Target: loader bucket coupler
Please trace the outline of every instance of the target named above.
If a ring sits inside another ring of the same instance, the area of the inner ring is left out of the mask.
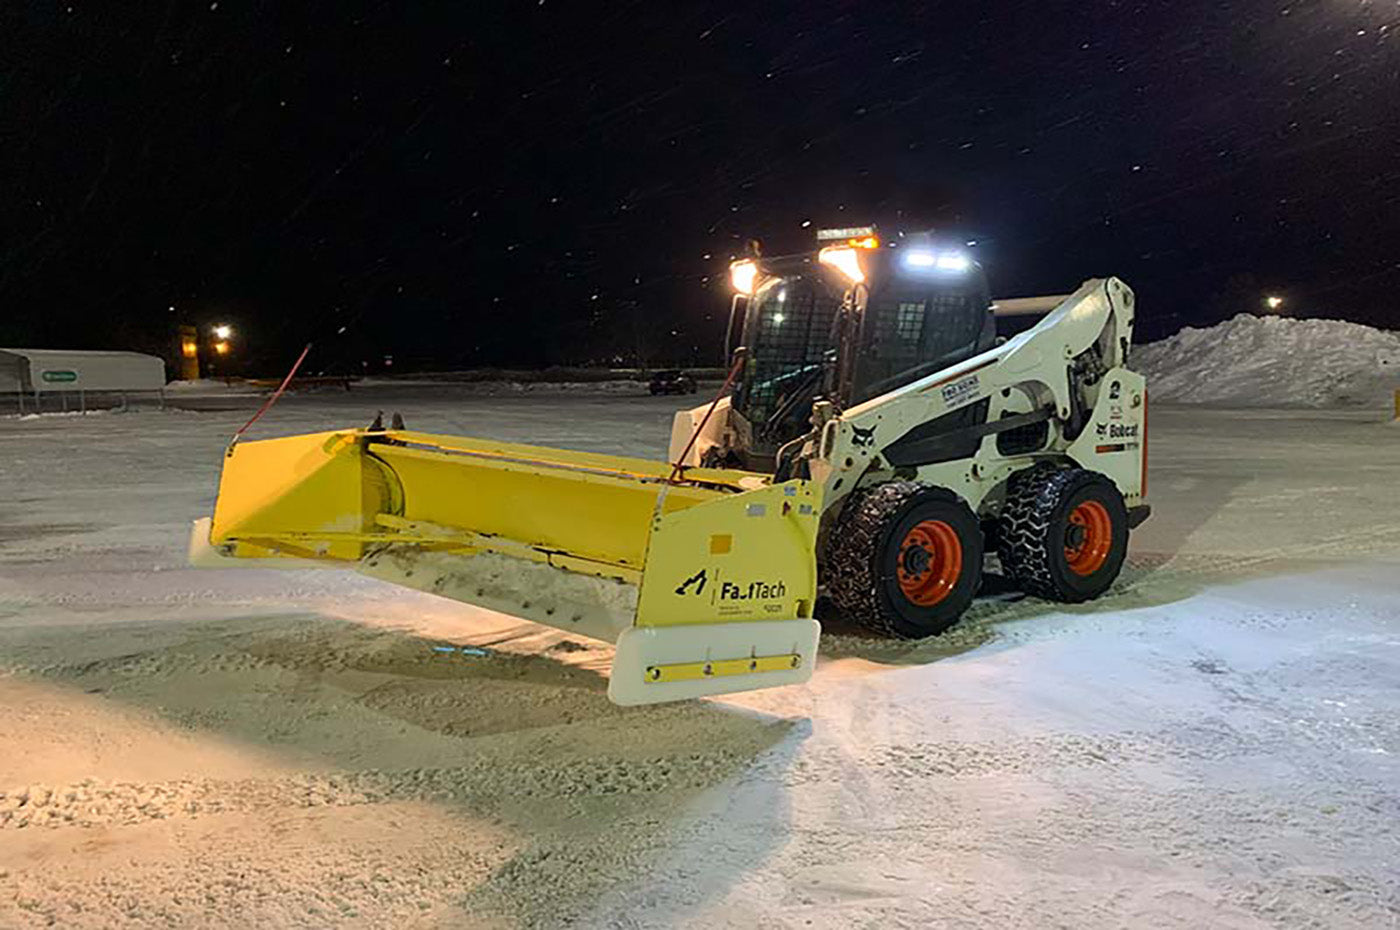
[[[620,704],[650,703],[799,682],[812,674],[818,628],[811,615],[816,591],[815,542],[820,511],[819,488],[806,480],[771,483],[769,477],[740,471],[691,468],[672,483],[670,465],[646,460],[403,431],[350,430],[234,444],[226,456],[214,517],[196,524],[190,555],[195,564],[340,565],[388,581],[618,644],[608,692]]]

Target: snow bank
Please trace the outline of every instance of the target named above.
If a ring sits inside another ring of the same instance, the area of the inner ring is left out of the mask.
[[[1388,404],[1392,392],[1400,386],[1400,335],[1345,321],[1264,317],[1242,314],[1209,328],[1186,328],[1168,339],[1135,348],[1131,366],[1147,375],[1152,400],[1237,406],[1322,407]]]

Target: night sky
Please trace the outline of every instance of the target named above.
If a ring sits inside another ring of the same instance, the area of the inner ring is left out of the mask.
[[[813,227],[874,221],[972,239],[998,296],[1067,291],[1088,276],[1118,274],[1138,291],[1140,339],[1258,309],[1265,293],[1282,293],[1295,313],[1400,326],[1400,7],[1396,0],[1295,2],[631,3],[245,3],[13,3],[0,8],[0,344],[163,349],[176,322],[235,324],[247,370],[283,370],[306,340],[316,343],[309,370],[351,370],[393,354],[398,369],[586,362],[640,353],[649,361],[718,362],[729,258],[753,235],[777,251],[803,247]]]

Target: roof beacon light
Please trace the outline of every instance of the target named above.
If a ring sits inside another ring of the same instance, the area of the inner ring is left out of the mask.
[[[744,259],[731,262],[730,267],[731,284],[736,292],[748,296],[752,296],[759,276],[759,270],[756,262],[750,259]]]

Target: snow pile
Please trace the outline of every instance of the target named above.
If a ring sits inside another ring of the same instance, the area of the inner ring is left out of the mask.
[[[1242,315],[1208,328],[1187,328],[1164,340],[1136,348],[1130,365],[1147,376],[1152,400],[1246,406],[1317,407],[1388,404],[1392,392],[1400,387],[1400,335],[1351,322]]]

